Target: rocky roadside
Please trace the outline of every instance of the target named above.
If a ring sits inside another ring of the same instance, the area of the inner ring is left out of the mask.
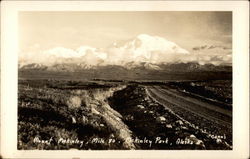
[[[122,119],[132,132],[132,138],[128,139],[135,143],[136,149],[167,149],[171,150],[178,149],[213,149],[217,150],[222,149],[231,149],[230,145],[228,145],[220,139],[215,139],[211,138],[211,134],[202,130],[198,127],[177,115],[171,110],[163,106],[155,101],[148,95],[144,86],[136,85],[128,85],[125,89],[115,92],[112,97],[109,98],[109,105],[114,109],[120,113],[123,117]]]

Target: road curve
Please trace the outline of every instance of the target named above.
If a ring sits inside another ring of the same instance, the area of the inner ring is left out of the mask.
[[[193,97],[187,96],[185,96],[181,93],[176,90],[167,87],[155,86],[147,86],[146,89],[149,95],[164,106],[170,108],[178,109],[180,111],[190,112],[190,113],[210,121],[227,127],[229,128],[232,127],[232,111],[230,110],[224,109],[215,105],[202,101]]]

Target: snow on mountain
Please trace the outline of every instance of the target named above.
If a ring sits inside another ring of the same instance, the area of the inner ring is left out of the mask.
[[[115,43],[113,43],[113,48],[112,46],[109,50],[109,59],[111,63],[114,61],[117,63],[119,62],[121,63],[125,63],[133,61],[138,63],[143,62],[155,63],[170,62],[169,59],[170,56],[181,54],[188,54],[190,53],[186,50],[180,47],[176,44],[161,37],[155,36],[151,36],[144,34],[140,34],[135,38],[131,40],[121,44]]]
[[[137,65],[143,62],[158,64],[158,63],[167,62],[171,59],[169,56],[179,54],[189,54],[189,52],[184,49],[180,47],[176,44],[163,38],[156,36],[150,36],[145,34],[141,34],[131,40],[121,44],[114,43],[112,47],[102,50],[88,46],[82,46],[75,50],[61,47],[51,48],[53,49],[42,51],[44,52],[22,54],[19,59],[21,65],[25,64],[36,63],[40,63],[44,65],[49,65],[67,63],[76,63],[89,66],[106,65],[120,65],[125,66],[128,62],[133,62]],[[154,66],[154,70],[158,67]]]
[[[104,49],[100,49],[88,46],[81,46],[75,50],[73,49],[58,47],[43,51],[35,52],[20,53],[19,58],[19,68],[26,68],[23,66],[34,67],[48,66],[54,66],[65,69],[67,67],[72,67],[69,65],[76,65],[78,68],[87,69],[98,66],[118,65],[130,69],[137,67],[142,67],[151,70],[161,70],[160,65],[164,64],[173,63],[179,63],[198,62],[202,65],[209,63],[216,65],[224,63],[230,63],[231,57],[230,50],[224,47],[210,46],[206,46],[198,47],[194,48],[192,53],[182,48],[175,43],[168,40],[164,38],[156,36],[152,36],[145,34],[141,34],[130,40],[121,43],[117,42],[113,43],[110,47]],[[222,48],[223,54],[220,56],[218,55]],[[41,64],[39,65],[32,65],[34,64]]]
[[[96,48],[95,48],[88,46],[82,46],[80,47],[75,51],[79,54],[77,55],[81,55],[78,57],[83,56],[87,53],[89,52],[93,52],[96,51]]]
[[[162,68],[154,64],[148,63],[147,63],[143,66],[147,69],[152,70],[162,70]]]
[[[188,51],[181,48],[176,44],[161,37],[155,36],[150,36],[145,34],[141,34],[131,41],[127,42],[124,46],[121,46],[122,49],[129,50],[133,50],[134,56],[140,56],[142,55],[146,57],[146,58],[150,58],[150,53],[157,51],[161,52],[165,52],[166,54],[173,53],[181,53],[186,54],[190,53]],[[116,46],[117,48],[117,45]]]
[[[57,47],[49,50],[47,50],[44,52],[42,53],[45,54],[47,56],[54,56],[56,58],[71,58],[78,57],[82,56],[83,53],[82,52],[80,53],[74,51],[74,50],[66,48],[61,47]]]
[[[75,50],[61,47],[56,47],[48,50],[37,52],[35,52],[21,53],[19,57],[19,62],[22,66],[26,64],[37,63],[43,64],[48,66],[56,64],[71,63],[82,63],[85,59],[88,60],[88,59],[93,61],[91,62],[97,61],[97,60],[106,58],[106,54],[104,53],[98,53],[96,48],[91,47],[87,46],[82,46]]]

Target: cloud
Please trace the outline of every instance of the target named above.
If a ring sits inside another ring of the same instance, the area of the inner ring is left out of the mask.
[[[194,52],[195,51],[204,50],[215,49],[230,50],[232,49],[229,47],[228,47],[221,45],[201,45],[203,46],[199,46],[193,47]]]
[[[203,45],[201,46],[197,46],[192,49],[193,51],[191,55],[191,56],[196,57],[196,61],[197,61],[202,64],[209,63],[211,63],[215,65],[226,64],[231,64],[232,62],[232,48],[227,46],[221,45]]]

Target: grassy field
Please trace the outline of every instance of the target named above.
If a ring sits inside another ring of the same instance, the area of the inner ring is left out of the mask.
[[[113,94],[113,92],[123,88],[125,86],[113,84],[99,84],[95,83],[64,81],[34,80],[26,81],[19,81],[18,102],[18,149],[68,149],[72,148],[83,149],[130,149],[132,145],[127,144],[123,141],[124,135],[129,137],[130,133],[127,127],[121,120],[121,115],[108,106],[106,99]],[[107,142],[102,142],[101,139],[111,139],[113,138],[118,141],[111,145]],[[68,142],[62,143],[57,142],[62,139],[69,140]],[[42,142],[42,140],[51,142],[48,144]],[[77,140],[82,143],[72,143]],[[53,137],[52,141],[49,140]]]

